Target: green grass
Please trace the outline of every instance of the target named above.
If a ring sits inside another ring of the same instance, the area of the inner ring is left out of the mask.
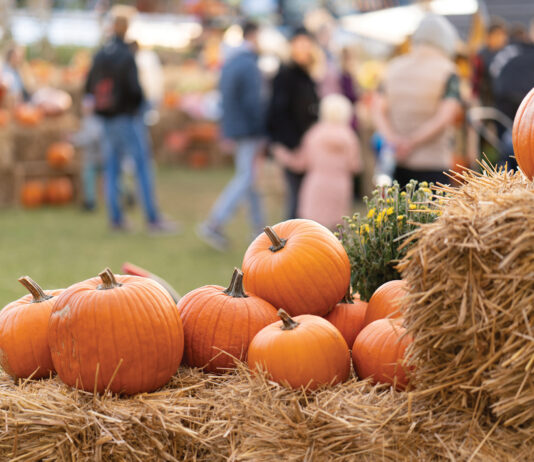
[[[147,268],[166,279],[182,294],[202,285],[209,284],[227,285],[234,266],[240,266],[251,235],[244,206],[229,226],[228,231],[233,243],[232,249],[224,254],[214,251],[198,240],[194,232],[195,225],[205,217],[218,194],[232,175],[231,169],[197,171],[166,167],[158,172],[158,195],[162,209],[165,214],[179,221],[184,226],[184,234],[173,237],[151,237],[145,232],[143,219],[138,211],[130,215],[137,232],[130,235],[111,233],[108,229],[103,203],[96,214],[83,213],[75,207],[59,208],[45,208],[33,211],[21,210],[0,210],[0,307],[24,294],[26,290],[16,281],[19,276],[28,274],[46,289],[64,287],[96,275],[107,266],[119,273],[123,261],[128,261]],[[283,199],[280,191],[267,188],[270,192],[267,197],[269,223],[277,223],[283,216]],[[267,175],[273,173],[267,168]]]

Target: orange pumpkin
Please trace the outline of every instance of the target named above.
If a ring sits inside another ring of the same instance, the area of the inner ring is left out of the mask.
[[[3,127],[9,124],[10,120],[10,115],[8,111],[3,109],[0,109],[0,127]]]
[[[365,316],[368,304],[366,302],[359,300],[354,300],[350,292],[350,288],[341,302],[337,304],[329,314],[325,316],[325,319],[332,323],[342,334],[350,348],[353,344],[356,337],[364,326]]]
[[[198,122],[193,124],[188,127],[188,132],[189,138],[193,141],[207,143],[211,143],[216,142],[219,136],[219,128],[217,124],[212,122]]]
[[[44,291],[28,275],[18,279],[31,293],[9,304],[0,311],[0,364],[6,373],[15,378],[26,378],[31,377],[36,379],[46,377],[55,372],[52,361],[48,341],[48,324],[55,300],[62,290]]]
[[[324,316],[341,300],[350,282],[350,265],[348,257],[342,245],[328,229],[311,220],[296,219],[279,223],[273,227],[269,227],[251,243],[244,257],[243,264],[245,287],[253,293],[268,301],[276,307],[285,309],[290,315],[309,314]]]
[[[179,367],[183,352],[183,330],[177,306],[164,288],[152,279],[135,276],[115,276],[108,268],[97,277],[74,285],[64,291],[56,301],[50,318],[49,329],[49,342],[53,363],[61,380],[68,385],[88,391],[101,393],[108,389],[115,393],[131,394],[156,390],[167,383]]]
[[[66,177],[62,177],[49,180],[46,186],[46,196],[47,202],[53,205],[63,205],[68,203],[72,201],[73,197],[73,187],[72,183],[70,179]]]
[[[524,98],[514,118],[513,131],[513,140],[514,154],[519,167],[528,179],[532,180],[534,176],[534,87]]]
[[[267,373],[270,378],[279,384],[293,388],[305,387],[311,390],[326,385],[331,385],[343,382],[348,378],[350,371],[350,354],[346,343],[342,335],[331,323],[320,317],[312,315],[301,315],[293,319],[281,308],[278,312],[281,320],[267,326],[256,335],[249,346],[248,365],[253,370],[261,370]]]
[[[245,293],[243,289],[243,273],[235,268],[230,285],[227,289],[217,285],[205,286],[188,293],[180,300],[178,307],[183,324],[185,340],[184,363],[194,367],[201,367],[210,372],[221,372],[226,369],[235,367],[235,359],[245,360],[249,345],[254,336],[263,328],[278,319],[276,309],[269,303],[254,295]]]
[[[42,111],[38,108],[34,106],[27,104],[22,104],[17,106],[14,112],[15,119],[19,124],[27,126],[34,126],[38,125],[41,121],[43,117]]]
[[[206,168],[209,164],[209,157],[208,153],[202,150],[193,150],[190,154],[188,158],[188,165],[192,168],[197,169],[201,169]]]
[[[402,319],[381,319],[371,323],[362,330],[356,338],[352,350],[353,364],[359,379],[371,378],[374,383],[390,383],[403,390],[408,382],[404,363],[405,359],[405,350],[412,342],[411,336],[406,334],[406,330],[402,325]]]
[[[48,164],[53,168],[60,169],[65,167],[72,163],[75,155],[75,150],[73,145],[67,142],[57,142],[50,145],[47,151],[46,155]]]
[[[42,205],[45,199],[45,188],[42,182],[37,180],[33,180],[29,181],[26,181],[22,187],[21,191],[21,195],[20,199],[22,204],[25,208],[36,208]]]
[[[402,316],[402,309],[401,302],[407,293],[407,288],[406,283],[402,280],[392,280],[379,287],[374,293],[369,301],[366,313],[364,326],[366,326],[376,320],[388,317],[393,318],[397,318]]]

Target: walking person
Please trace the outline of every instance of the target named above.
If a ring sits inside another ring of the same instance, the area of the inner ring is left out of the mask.
[[[140,85],[134,56],[124,39],[129,25],[128,19],[120,15],[114,19],[113,36],[95,56],[88,78],[86,86],[87,93],[93,95],[96,114],[101,117],[103,129],[103,145],[106,181],[106,198],[111,228],[118,231],[127,231],[129,227],[125,219],[121,205],[121,189],[120,185],[122,158],[124,154],[131,156],[135,164],[137,181],[150,233],[176,233],[176,225],[162,219],[156,203],[154,187],[150,147],[147,130],[139,114],[144,102],[143,92]]]
[[[270,139],[273,144],[273,152],[280,148],[294,151],[298,148],[305,133],[317,120],[318,100],[316,85],[310,73],[315,61],[314,54],[315,44],[309,33],[305,29],[301,28],[296,31],[291,40],[291,60],[289,64],[281,67],[273,82],[272,97],[268,117],[268,130]],[[297,218],[298,198],[300,188],[304,175],[290,167],[286,167],[285,172],[288,200],[287,198],[288,208],[287,215],[289,219]]]
[[[216,201],[206,221],[198,226],[197,233],[200,238],[213,247],[221,251],[227,250],[229,243],[224,233],[224,227],[243,200],[249,201],[250,215],[254,236],[262,232],[265,224],[262,203],[256,187],[256,162],[260,153],[265,133],[264,120],[264,103],[262,97],[262,76],[257,64],[258,54],[258,35],[259,29],[257,23],[249,22],[243,28],[243,43],[227,60],[223,67],[219,85],[222,98],[222,132],[225,137],[234,141],[236,146],[235,159],[235,175]]]

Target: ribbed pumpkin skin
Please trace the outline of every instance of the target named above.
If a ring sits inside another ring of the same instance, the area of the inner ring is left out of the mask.
[[[61,380],[68,385],[92,392],[95,388],[100,393],[105,391],[113,375],[117,371],[109,389],[115,393],[131,394],[156,390],[167,383],[179,367],[183,353],[183,331],[179,314],[175,303],[162,286],[151,279],[134,276],[115,276],[121,286],[103,290],[98,289],[102,282],[101,278],[93,278],[70,287],[57,299],[49,322],[49,340],[53,363]],[[97,386],[95,380],[98,365]]]
[[[352,303],[338,303],[335,308],[324,318],[330,322],[340,331],[348,345],[352,346],[357,336],[364,326],[365,317],[368,303],[360,300],[356,300]]]
[[[514,119],[513,130],[513,140],[514,154],[518,164],[523,173],[531,180],[534,178],[534,88],[524,98],[518,110]]]
[[[407,295],[407,287],[405,282],[401,280],[393,280],[384,284],[377,289],[369,301],[366,313],[364,326],[368,326],[371,322],[388,317],[393,318],[397,318],[402,316],[400,301]]]
[[[226,369],[235,367],[235,361],[232,356],[241,360],[245,360],[250,343],[256,334],[266,326],[274,322],[278,319],[276,310],[272,305],[258,297],[250,294],[245,298],[235,298],[224,293],[225,288],[215,285],[208,285],[192,291],[187,294],[180,300],[178,307],[183,324],[185,340],[184,362],[189,366],[202,368],[210,372],[222,372]]]
[[[271,227],[279,237],[287,240],[283,249],[274,252],[269,249],[273,244],[264,232],[252,242],[244,256],[243,267],[245,288],[260,297],[268,301],[277,308],[283,308],[292,316],[303,314],[326,315],[342,298],[350,282],[350,265],[348,257],[342,245],[328,229],[311,220],[297,219],[283,222]]]
[[[255,336],[249,347],[248,364],[252,370],[262,370],[267,372],[271,379],[282,385],[294,388],[307,387],[311,390],[315,389],[322,385],[336,384],[346,381],[350,372],[350,354],[346,343],[342,335],[331,323],[320,317],[312,315],[300,315],[292,319],[300,324],[292,330],[282,330],[283,321],[279,321],[264,328]]]
[[[406,332],[401,319],[392,320],[388,319],[381,319],[373,322],[364,328],[356,338],[352,351],[353,362],[357,374],[360,379],[372,378],[374,383],[396,383],[398,389],[403,389],[407,384],[407,378],[402,364],[405,351],[413,339],[408,335],[402,337]]]
[[[36,379],[46,377],[55,372],[51,357],[48,340],[48,324],[55,300],[62,290],[45,291],[45,293],[53,298],[34,304],[32,295],[27,295],[9,304],[0,311],[0,364],[6,373],[15,378],[26,378],[31,376]],[[38,368],[37,372],[31,375]]]

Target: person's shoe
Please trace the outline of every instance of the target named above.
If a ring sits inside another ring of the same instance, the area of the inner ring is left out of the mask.
[[[177,235],[182,233],[181,228],[179,224],[175,222],[166,220],[160,220],[153,223],[148,224],[148,231],[150,235],[155,236],[172,236]]]
[[[96,211],[96,203],[89,201],[84,201],[82,204],[82,210],[86,212],[92,212]]]
[[[116,223],[112,223],[110,226],[111,231],[115,233],[122,233],[129,234],[133,232],[133,228],[129,222],[127,221],[122,221],[124,222]]]
[[[227,238],[220,231],[205,223],[202,223],[197,226],[196,231],[197,236],[204,242],[216,250],[223,252],[227,251],[229,247],[229,243]]]

